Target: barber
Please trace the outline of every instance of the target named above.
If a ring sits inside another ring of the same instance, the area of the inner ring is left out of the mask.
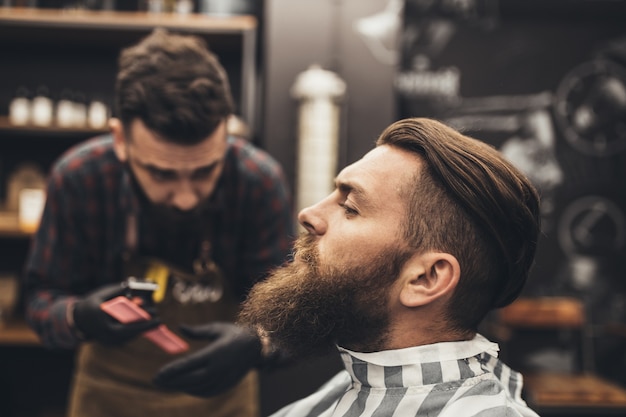
[[[120,54],[115,93],[116,117],[110,120],[110,134],[93,138],[70,149],[53,165],[47,185],[47,202],[28,257],[24,283],[27,320],[46,347],[77,349],[77,358],[70,396],[69,417],[250,416],[259,415],[257,373],[247,371],[241,380],[217,397],[206,399],[156,387],[152,381],[160,368],[177,359],[199,355],[209,342],[194,339],[195,327],[215,321],[233,321],[248,289],[272,268],[282,263],[290,248],[293,229],[291,198],[280,165],[269,155],[243,139],[229,134],[227,126],[234,110],[227,74],[219,61],[199,37],[172,34],[160,28]],[[134,298],[148,319],[122,324],[101,309],[102,305],[120,297]],[[188,351],[167,352],[141,335],[164,327],[188,345]],[[134,292],[124,283],[130,277],[151,282],[157,289],[151,292]]]

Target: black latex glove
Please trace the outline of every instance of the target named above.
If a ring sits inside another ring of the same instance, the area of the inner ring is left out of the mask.
[[[105,312],[100,308],[100,304],[108,300],[124,294],[127,289],[120,284],[112,284],[93,291],[86,296],[75,303],[73,313],[74,323],[78,331],[84,335],[87,340],[94,340],[100,342],[101,344],[110,346],[123,344],[143,333],[159,325],[160,321],[156,319],[146,320],[123,324],[118,321]]]
[[[250,370],[263,364],[262,345],[258,335],[248,329],[229,323],[212,323],[198,326],[181,326],[181,332],[190,339],[201,339],[213,342],[202,349],[179,359],[173,361],[161,368],[154,379],[154,383],[161,388],[184,392],[188,394],[200,397],[208,397],[220,394],[235,386]]]

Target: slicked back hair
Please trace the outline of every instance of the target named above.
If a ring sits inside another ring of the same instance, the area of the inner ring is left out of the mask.
[[[203,39],[196,36],[175,34],[159,28],[135,45],[127,48],[121,52],[118,63],[119,67],[116,82],[115,111],[127,132],[133,119],[139,119],[152,131],[165,140],[181,144],[197,144],[213,133],[218,125],[234,112],[234,106],[227,75],[216,56],[209,51]]]
[[[423,118],[408,118],[390,125],[378,138],[377,145],[388,145],[418,154],[424,164],[421,172],[415,173],[415,182],[404,189],[408,202],[405,235],[408,244],[418,252],[433,250],[449,253],[455,256],[460,264],[461,276],[448,308],[449,323],[455,330],[475,330],[490,309],[506,306],[518,297],[524,286],[533,262],[540,230],[539,197],[537,191],[526,177],[492,147],[478,140],[468,137],[437,121]]]

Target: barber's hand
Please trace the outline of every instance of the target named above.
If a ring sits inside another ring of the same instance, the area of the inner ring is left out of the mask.
[[[204,348],[172,362],[162,367],[155,377],[154,382],[158,387],[184,392],[188,394],[200,397],[208,397],[217,395],[235,386],[249,371],[263,363],[262,344],[257,334],[248,329],[229,323],[212,323],[207,325],[193,326],[182,326],[181,331],[184,335],[192,339],[203,339],[211,342]]]
[[[73,313],[74,324],[79,332],[83,334],[87,340],[94,340],[100,342],[101,344],[110,346],[123,344],[148,330],[154,328],[160,324],[160,321],[156,319],[145,320],[124,324],[115,319],[100,308],[101,303],[120,295],[123,295],[126,289],[119,284],[112,284],[93,291],[86,296],[75,303]]]

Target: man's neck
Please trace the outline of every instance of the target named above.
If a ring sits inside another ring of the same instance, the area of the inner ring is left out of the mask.
[[[476,331],[455,329],[450,326],[441,319],[430,320],[424,319],[420,320],[415,318],[412,320],[403,320],[391,325],[385,345],[385,350],[398,349],[426,345],[443,342],[452,342],[470,340],[475,336]]]

